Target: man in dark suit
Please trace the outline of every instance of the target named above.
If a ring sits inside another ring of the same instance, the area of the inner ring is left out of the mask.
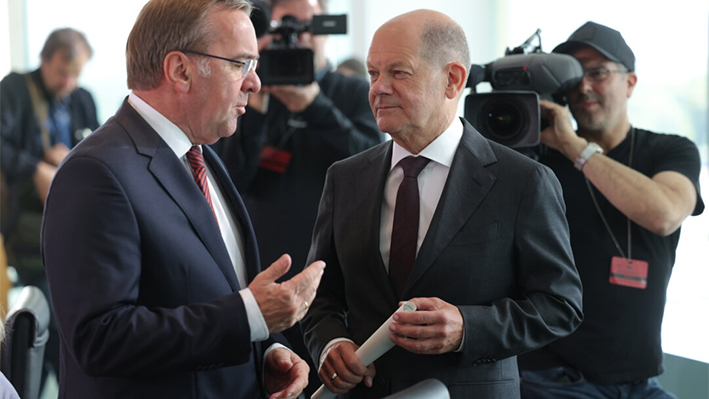
[[[255,33],[249,18],[251,7],[246,0],[152,0],[144,6],[129,36],[127,46],[128,86],[133,90],[115,116],[76,147],[60,166],[48,194],[42,234],[44,259],[60,332],[62,369],[59,389],[61,398],[233,398],[294,398],[307,384],[308,365],[269,334],[289,328],[303,316],[315,294],[325,264],[318,261],[287,282],[275,283],[290,267],[290,258],[285,254],[261,274],[256,242],[248,215],[221,162],[207,145],[234,132],[237,117],[244,113],[249,93],[260,90],[260,82],[254,71],[258,54]]]
[[[390,20],[374,34],[367,61],[370,78],[370,104],[380,129],[390,134],[393,140],[333,165],[328,173],[309,257],[329,262],[316,298],[302,323],[311,355],[320,361],[319,375],[329,390],[357,397],[379,398],[430,377],[445,382],[453,398],[519,398],[519,382],[515,356],[572,333],[581,321],[581,284],[573,262],[562,194],[558,181],[549,169],[510,149],[486,140],[464,120],[456,117],[457,106],[466,84],[469,55],[464,32],[452,19],[436,11],[418,10]],[[419,311],[396,313],[390,339],[397,345],[368,368],[356,359],[355,350],[396,310],[401,300],[413,301]],[[418,204],[410,215],[400,218],[400,209],[409,209],[402,199],[405,192],[413,192]],[[424,158],[418,178],[409,173],[409,164]],[[415,218],[419,222],[407,227],[405,223]]]

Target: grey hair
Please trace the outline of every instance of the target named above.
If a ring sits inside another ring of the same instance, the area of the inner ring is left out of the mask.
[[[462,27],[456,23],[442,23],[438,21],[430,21],[421,26],[421,33],[420,37],[421,43],[420,56],[434,65],[444,65],[453,61],[461,62],[468,71],[470,67],[470,56],[469,49],[466,37]]]
[[[163,60],[169,52],[189,49],[197,51],[204,51],[216,39],[214,29],[210,29],[206,18],[213,7],[240,10],[250,16],[252,9],[252,3],[246,0],[150,0],[142,9],[129,35],[126,48],[127,78],[128,88],[135,90],[150,90],[155,88],[161,83],[163,72]]]

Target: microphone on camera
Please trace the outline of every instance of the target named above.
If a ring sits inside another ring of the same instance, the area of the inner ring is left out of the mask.
[[[486,81],[486,68],[480,65],[474,65],[471,65],[466,87],[470,87],[474,90],[478,83]]]

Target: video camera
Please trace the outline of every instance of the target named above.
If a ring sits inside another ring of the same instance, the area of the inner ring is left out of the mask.
[[[347,34],[347,15],[314,15],[311,21],[303,22],[290,15],[286,15],[279,21],[270,21],[271,15],[267,5],[261,1],[251,0],[255,6],[251,18],[259,38],[267,33],[274,35],[270,48],[261,51],[257,72],[263,85],[297,85],[313,83],[315,77],[314,60],[314,54],[311,49],[299,47],[298,38],[300,34],[307,32],[313,35],[340,34]],[[268,25],[264,26],[263,21],[268,21]]]
[[[472,65],[467,87],[473,87],[482,82],[490,82],[493,91],[486,93],[473,93],[466,97],[464,108],[464,116],[483,136],[512,148],[526,148],[536,146],[539,142],[539,136],[543,122],[540,117],[539,98],[546,99],[566,106],[565,92],[578,86],[584,74],[581,64],[574,57],[565,54],[545,53],[541,52],[541,38],[539,28],[524,44],[512,50],[506,49],[505,56],[485,65]],[[529,51],[531,43],[536,36],[540,44]]]

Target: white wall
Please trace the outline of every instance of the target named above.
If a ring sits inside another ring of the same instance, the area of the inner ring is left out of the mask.
[[[8,29],[0,29],[0,76],[5,76],[10,70],[10,38]],[[7,0],[0,0],[0,26],[9,26],[8,8],[8,4]]]

